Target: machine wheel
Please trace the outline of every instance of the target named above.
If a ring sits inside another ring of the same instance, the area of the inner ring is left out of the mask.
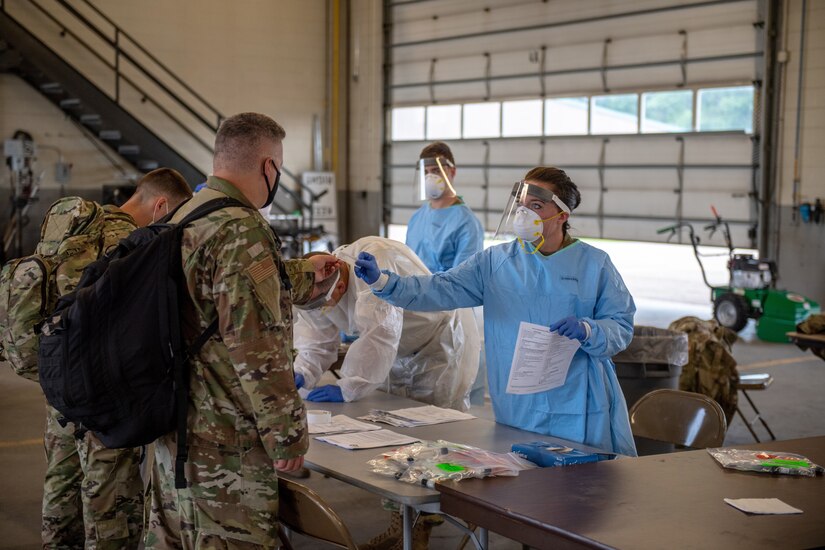
[[[717,298],[714,304],[714,316],[719,324],[736,332],[738,332],[746,326],[749,316],[749,306],[743,297],[732,293],[726,293]]]

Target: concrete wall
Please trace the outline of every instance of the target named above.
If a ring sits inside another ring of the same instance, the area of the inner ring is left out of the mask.
[[[800,41],[802,0],[787,0],[783,3],[784,19],[779,48],[788,52],[781,88],[781,101],[778,120],[777,189],[777,207],[771,223],[770,252],[779,260],[780,286],[806,295],[825,305],[825,223],[819,225],[802,223],[795,214],[793,198],[796,134],[798,78],[800,67]],[[825,200],[825,96],[825,2],[808,0],[805,18],[805,42],[801,105],[799,153],[797,168],[799,201],[812,203],[818,198]]]

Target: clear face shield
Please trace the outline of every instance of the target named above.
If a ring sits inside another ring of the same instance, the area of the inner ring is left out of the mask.
[[[439,198],[445,194],[451,195],[455,195],[455,191],[451,183],[451,175],[454,169],[454,165],[448,160],[442,157],[422,158],[417,162],[414,183],[414,191],[417,198],[422,201],[427,200],[434,200]]]
[[[571,210],[560,198],[551,191],[541,186],[521,181],[514,184],[513,189],[494,238],[503,238],[507,235],[515,235],[524,247],[525,242],[535,244],[531,253],[537,252],[544,242],[543,229],[543,223],[559,216],[565,213],[570,214]],[[555,204],[560,211],[556,213],[554,208],[547,208],[550,203]]]
[[[332,284],[328,291],[315,297],[304,304],[293,304],[294,307],[305,311],[308,311],[322,309],[327,303],[331,299],[341,275],[339,269]]]

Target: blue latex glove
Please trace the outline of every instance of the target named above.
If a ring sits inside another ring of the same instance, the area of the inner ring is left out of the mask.
[[[569,316],[550,325],[550,331],[556,331],[561,335],[571,339],[576,339],[582,342],[587,338],[587,332],[584,323],[580,321],[574,316]]]
[[[344,402],[341,389],[339,386],[333,385],[325,385],[312,390],[305,399],[309,401],[320,402]]]
[[[365,252],[361,252],[358,256],[354,269],[356,275],[368,284],[371,284],[378,280],[381,274],[374,256]]]
[[[294,378],[296,389],[298,389],[302,388],[305,384],[305,379],[303,375],[299,373],[295,373]]]

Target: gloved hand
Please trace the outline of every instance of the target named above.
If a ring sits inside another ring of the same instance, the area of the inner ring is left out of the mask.
[[[582,342],[587,338],[587,332],[584,323],[573,316],[569,316],[554,323],[549,326],[550,331],[556,331],[561,335],[571,339],[576,339]]]
[[[295,373],[294,378],[296,389],[299,389],[303,387],[305,383],[305,379],[303,375],[299,373]]]
[[[381,273],[374,256],[365,252],[359,253],[354,269],[356,275],[368,284],[372,284],[379,279]]]
[[[334,385],[326,385],[313,389],[305,399],[309,401],[320,402],[344,402],[341,387]]]

